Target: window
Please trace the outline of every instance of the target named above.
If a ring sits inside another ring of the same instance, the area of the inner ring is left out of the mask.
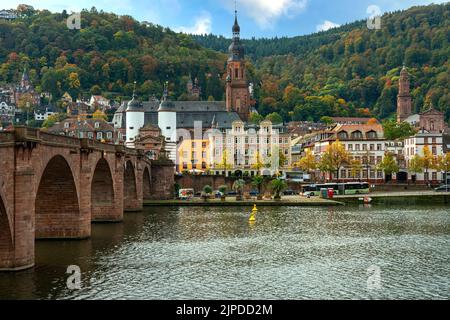
[[[100,127],[100,123],[99,122],[95,122],[94,126],[96,127],[94,128],[99,128]]]
[[[345,179],[346,177],[346,170],[344,169],[342,170],[341,171],[341,178]]]
[[[166,130],[171,130],[171,127],[166,127]]]
[[[193,149],[196,148],[196,143],[194,142],[193,141],[191,145]]]
[[[205,159],[206,157],[206,151],[203,151],[202,154],[202,158]]]
[[[367,146],[368,145],[364,144],[361,146],[363,147],[363,151],[366,151],[367,150]]]
[[[93,135],[94,137],[93,132],[88,132],[88,137],[89,139],[93,139]]]
[[[206,142],[202,142],[202,148],[206,148],[207,145]]]
[[[70,127],[70,123],[69,122],[65,122],[64,124],[64,128],[69,128]]]
[[[437,172],[432,172],[432,180],[436,181],[437,179]]]
[[[377,171],[377,177],[378,179],[382,179],[383,177],[383,172],[381,171]]]
[[[187,169],[188,167],[186,162],[183,162],[183,169]]]
[[[369,139],[375,139],[377,138],[377,134],[376,132],[372,130],[372,131],[367,132],[366,137]]]
[[[382,149],[382,145],[381,144],[377,144],[377,151],[381,151]]]
[[[375,149],[375,145],[374,144],[370,144],[370,151],[374,151]]]
[[[107,132],[107,138],[110,139],[112,138],[112,132]]]
[[[348,139],[348,133],[345,131],[340,131],[338,134],[338,138],[342,140],[344,139]]]
[[[437,151],[436,146],[433,146],[432,149],[432,153],[433,155],[437,155]]]
[[[348,150],[351,151],[353,150],[353,145],[352,144],[348,144]]]
[[[357,131],[352,132],[351,137],[354,139],[362,139],[363,137],[363,135],[361,131],[357,130]]]
[[[97,139],[101,140],[103,137],[103,136],[102,132],[97,132]]]
[[[183,151],[182,153],[182,157],[185,158],[189,157],[188,156],[188,155],[187,151]]]
[[[355,148],[356,151],[360,151],[360,146],[361,145],[357,144],[356,143]]]
[[[382,156],[377,156],[377,164],[378,164],[382,162]]]

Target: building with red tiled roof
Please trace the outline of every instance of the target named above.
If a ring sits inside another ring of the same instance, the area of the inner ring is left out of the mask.
[[[96,140],[108,143],[112,143],[119,144],[123,143],[123,138],[120,132],[116,131],[113,126],[102,119],[85,119],[69,118],[57,123],[51,127],[46,130],[51,133],[74,137],[82,138],[86,138]]]

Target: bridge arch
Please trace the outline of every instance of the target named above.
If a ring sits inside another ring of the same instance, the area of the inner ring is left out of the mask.
[[[151,199],[151,178],[150,171],[148,167],[149,166],[145,166],[143,173],[143,199],[146,200]]]
[[[60,238],[78,238],[80,233],[80,211],[78,195],[74,176],[68,163],[64,157],[60,155],[56,155],[49,160],[41,176],[36,193],[35,204],[35,235],[37,239]]]
[[[124,183],[123,190],[124,198],[123,196],[124,204],[124,211],[136,209],[136,204],[138,201],[136,177],[135,171],[135,167],[131,161],[126,161],[125,164],[123,183]]]
[[[115,196],[113,178],[110,166],[108,162],[105,158],[98,159],[98,161],[94,170],[91,185],[91,221],[102,221],[109,220],[115,210]]]

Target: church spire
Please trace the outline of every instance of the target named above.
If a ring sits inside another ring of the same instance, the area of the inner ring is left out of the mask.
[[[237,1],[235,0],[235,18],[233,28],[232,26],[233,39],[239,39],[240,37],[240,27],[238,22],[237,13]]]

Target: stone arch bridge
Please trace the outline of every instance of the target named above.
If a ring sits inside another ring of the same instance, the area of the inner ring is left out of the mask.
[[[14,131],[0,132],[0,270],[20,270],[34,266],[35,251],[34,247],[35,239],[83,239],[91,236],[91,222],[119,222],[123,220],[123,211],[142,211],[144,199],[167,199],[173,197],[174,165],[170,162],[148,160],[140,150],[128,149],[123,146],[106,144],[91,140],[74,138],[50,134],[36,129],[17,127]]]

